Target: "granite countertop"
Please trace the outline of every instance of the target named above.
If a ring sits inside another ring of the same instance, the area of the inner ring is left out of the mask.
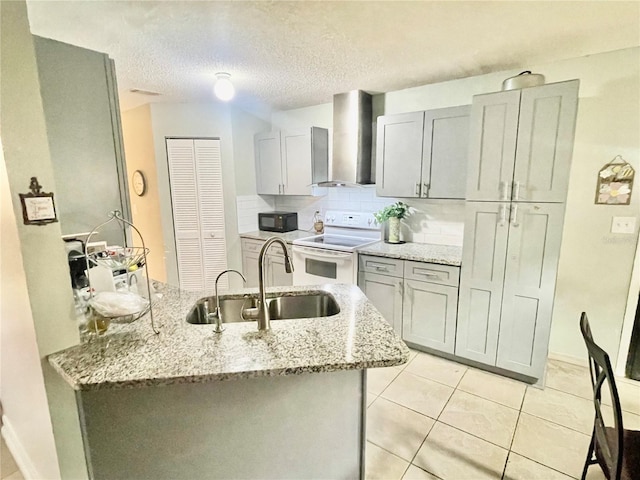
[[[286,243],[291,244],[295,240],[302,238],[313,236],[316,232],[304,230],[297,230],[285,233],[275,232],[262,231],[258,230],[258,231],[247,232],[239,234],[241,238],[260,240],[264,241],[271,237],[275,236],[283,239]]]
[[[341,284],[303,287],[276,287],[268,289],[267,293],[301,294],[322,290],[334,296],[341,309],[340,313],[330,317],[286,320],[272,320],[270,332],[258,332],[256,322],[227,323],[222,334],[214,334],[212,325],[192,325],[185,322],[186,315],[197,300],[208,295],[184,291],[156,282],[156,287],[163,297],[153,302],[154,319],[161,333],[157,335],[152,332],[149,314],[130,324],[111,324],[103,336],[48,356],[49,363],[74,389],[82,391],[205,382],[261,376],[273,376],[401,365],[408,360],[409,350],[357,286]],[[258,293],[256,288],[236,291],[228,295],[237,297]]]
[[[455,266],[461,266],[462,251],[462,247],[458,246],[431,244],[410,243],[398,244],[389,244],[381,241],[357,249],[358,253],[384,257],[394,258]]]

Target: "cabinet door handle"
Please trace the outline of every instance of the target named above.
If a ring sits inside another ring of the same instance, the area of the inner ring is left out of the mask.
[[[415,195],[419,197],[421,195],[420,192],[420,183],[416,183],[415,191]]]
[[[440,275],[426,272],[424,271],[414,270],[414,274],[419,275],[425,276],[429,278],[435,278],[440,279]]]
[[[404,292],[403,283],[401,280],[399,283],[398,281],[398,292],[400,296],[403,296]]]
[[[513,200],[519,200],[520,194],[520,188],[521,184],[520,181],[515,181],[514,183],[513,196]]]
[[[505,204],[501,204],[499,208],[499,226],[503,227],[506,223],[506,212],[507,208]]]
[[[388,266],[384,264],[377,263],[371,262],[367,262],[367,266],[374,268],[377,270],[382,270],[386,271],[388,270]]]
[[[422,197],[427,197],[428,195],[428,191],[430,187],[430,184],[428,183],[423,183]]]
[[[509,193],[510,187],[510,183],[507,181],[501,181],[500,184],[500,194],[501,200],[506,201],[510,200],[510,191]]]
[[[516,204],[515,203],[512,207],[511,223],[513,227],[518,227],[519,225],[517,217],[518,213],[518,205]]]

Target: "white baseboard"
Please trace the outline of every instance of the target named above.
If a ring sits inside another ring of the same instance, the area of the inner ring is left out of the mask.
[[[564,354],[549,352],[548,357],[550,359],[559,361],[588,368],[589,364],[587,358],[576,357]]]
[[[6,415],[2,415],[2,421],[3,425],[1,431],[2,436],[25,480],[32,480],[41,479],[42,477],[36,469],[23,446],[20,442],[10,421]]]

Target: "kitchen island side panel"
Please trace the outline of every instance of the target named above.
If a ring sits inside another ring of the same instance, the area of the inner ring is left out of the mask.
[[[223,381],[207,383],[79,392],[80,411],[89,469],[95,479],[131,478],[162,479],[191,478],[207,479],[220,478],[254,478],[258,479],[313,478],[351,479],[360,477],[364,436],[364,390],[361,370],[344,371]]]

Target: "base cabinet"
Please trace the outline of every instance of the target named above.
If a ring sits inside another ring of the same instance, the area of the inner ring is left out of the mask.
[[[404,307],[402,319],[403,340],[450,354],[454,353],[458,289],[457,287],[445,286],[432,283],[413,280],[405,280],[403,303]]]
[[[242,250],[242,268],[246,281],[245,287],[258,287],[259,281],[258,273],[259,269],[258,261],[259,259],[259,253],[265,241],[241,238]],[[284,255],[278,251],[279,247],[277,245],[270,247],[269,251],[274,253],[266,253],[265,272],[265,278],[266,286],[289,286],[293,285],[293,278],[292,274],[286,272],[284,264]]]
[[[451,354],[454,353],[458,294],[459,267],[401,260],[365,255],[360,255],[359,266],[359,286],[374,305],[404,340],[412,344]]]
[[[398,335],[402,336],[403,294],[403,279],[386,275],[366,272],[359,272],[359,285],[374,306],[376,307]]]
[[[558,261],[559,257],[564,204],[519,204],[480,202],[467,202],[462,272],[455,355],[539,379],[543,373],[546,360]]]

